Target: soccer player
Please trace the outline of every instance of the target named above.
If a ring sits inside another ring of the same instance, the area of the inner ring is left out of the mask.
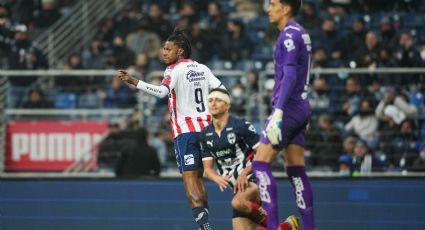
[[[259,136],[251,123],[229,115],[230,103],[229,93],[222,89],[214,89],[210,91],[208,98],[208,107],[213,119],[211,124],[206,127],[201,133],[199,139],[202,152],[204,169],[207,177],[218,185],[222,192],[229,186],[234,190],[234,196],[232,200],[233,214],[232,224],[234,230],[254,230],[257,224],[266,226],[266,214],[264,210],[260,205],[260,196],[258,188],[254,181],[251,166],[251,160],[255,149],[259,143]],[[281,230],[294,230],[298,229],[299,225],[297,218],[291,215],[281,226]],[[218,173],[214,168],[214,160],[218,168]]]
[[[273,110],[264,125],[262,136],[252,167],[257,180],[257,184],[260,189],[260,197],[268,216],[267,229],[276,230],[279,222],[277,192],[276,183],[271,170],[271,163],[275,158],[280,150],[284,149],[286,172],[292,185],[297,205],[301,215],[305,230],[311,230],[316,229],[314,218],[313,201],[313,194],[309,179],[306,174],[304,158],[305,130],[311,115],[311,111],[307,97],[311,50],[311,43],[309,35],[305,32],[304,28],[294,21],[294,17],[301,7],[301,0],[271,0],[267,9],[269,21],[278,27],[280,34],[276,44],[274,57],[275,65],[275,83],[273,91],[272,104]]]
[[[161,85],[157,86],[136,79],[124,71],[120,70],[117,76],[122,80],[149,94],[159,97],[163,97],[168,96],[168,104],[170,115],[170,122],[174,139],[174,144],[177,164],[182,175],[185,191],[189,204],[193,211],[193,216],[201,230],[211,229],[208,219],[208,209],[207,194],[203,182],[203,171],[201,163],[201,155],[198,142],[198,137],[201,130],[210,123],[211,117],[207,110],[207,100],[209,89],[216,88],[225,88],[218,79],[214,76],[209,68],[193,60],[189,59],[191,55],[191,45],[186,35],[181,31],[177,29],[174,32],[166,41],[163,48],[163,60],[168,66],[165,71],[163,80]]]

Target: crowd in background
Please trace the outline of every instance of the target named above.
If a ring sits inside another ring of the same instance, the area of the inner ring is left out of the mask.
[[[247,74],[239,79],[222,78],[232,96],[232,113],[243,116],[249,112],[258,129],[258,103],[270,104],[269,96],[274,83],[270,75],[263,85],[259,85],[258,73],[272,67],[273,47],[278,32],[274,26],[270,25],[264,9],[267,1],[255,0],[212,1],[192,0],[169,1],[165,0],[130,1],[121,12],[103,20],[98,26],[96,35],[82,51],[71,54],[62,69],[130,69],[139,77],[157,85],[161,80],[161,76],[152,76],[148,79],[149,73],[156,70],[163,71],[165,67],[160,60],[161,45],[176,26],[185,29],[192,43],[193,59],[206,64],[214,70],[226,69],[243,71]],[[340,171],[344,176],[359,172],[398,170],[425,170],[424,81],[424,74],[346,74],[342,72],[335,75],[316,75],[311,77],[309,98],[314,114],[307,136],[307,161],[311,169],[325,171]],[[419,0],[397,0],[393,1],[377,0],[306,0],[297,19],[310,33],[312,40],[312,68],[351,68],[362,67],[370,69],[390,67],[425,67],[425,3]],[[8,98],[9,108],[132,108],[137,104],[136,90],[109,76],[101,79],[89,76],[73,77],[55,77],[54,89],[43,89],[37,85],[37,77],[10,78],[10,95],[15,96]],[[10,69],[49,69],[45,56],[31,41],[31,36],[50,26],[64,14],[72,1],[41,0],[36,1],[0,0],[0,67]],[[167,124],[166,101],[153,99],[155,106],[151,113],[153,127],[149,140],[156,149],[162,166],[173,163],[172,139]],[[259,95],[259,87],[265,88],[265,95]]]

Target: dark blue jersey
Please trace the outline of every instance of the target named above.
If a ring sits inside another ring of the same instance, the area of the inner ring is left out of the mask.
[[[232,185],[235,182],[240,172],[247,166],[251,164],[251,161],[246,159],[248,155],[252,153],[253,150],[259,142],[259,137],[253,125],[247,121],[230,116],[226,126],[220,134],[215,131],[212,123],[203,129],[200,135],[200,139],[202,158],[204,160],[214,159],[216,163],[220,175],[232,175]]]

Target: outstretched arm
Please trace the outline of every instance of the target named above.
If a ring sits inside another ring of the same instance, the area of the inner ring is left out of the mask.
[[[123,70],[119,70],[117,76],[123,81],[127,83],[135,86],[139,89],[151,95],[162,98],[168,95],[169,93],[169,88],[163,85],[158,85],[160,86],[150,84],[143,81],[137,79],[133,77],[125,71]]]

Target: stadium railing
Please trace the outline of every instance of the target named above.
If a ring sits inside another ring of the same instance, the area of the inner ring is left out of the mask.
[[[98,172],[90,173],[80,170],[83,172],[68,172],[32,173],[28,172],[22,173],[15,173],[5,172],[6,129],[8,124],[13,121],[26,120],[25,117],[30,115],[30,120],[35,121],[44,119],[52,116],[56,119],[69,120],[90,120],[102,118],[106,120],[110,120],[119,117],[127,117],[134,111],[130,108],[124,109],[98,108],[94,109],[23,109],[7,108],[5,103],[6,99],[5,94],[7,83],[7,78],[26,76],[42,76],[46,79],[52,79],[59,76],[90,76],[103,78],[113,76],[115,70],[40,70],[30,71],[0,70],[0,92],[2,92],[0,99],[0,108],[3,112],[1,116],[0,139],[0,177],[16,177],[34,176],[59,177],[65,176],[78,177],[78,175],[83,177],[87,175],[113,177],[111,173]],[[363,75],[374,74],[397,75],[415,74],[420,75],[425,74],[425,68],[392,68],[376,69],[360,68],[352,69],[329,68],[325,69],[312,69],[310,78],[319,77],[326,77],[343,73],[350,75]],[[213,70],[214,74],[222,78],[229,78],[228,83],[233,83],[235,79],[243,78],[246,74],[242,71]],[[409,172],[391,172],[387,173],[364,175],[360,176],[424,176],[425,174]],[[264,71],[259,73],[259,95],[264,95],[265,91],[264,84],[269,75],[273,75],[273,71]],[[137,108],[141,111],[148,109],[147,106],[152,106],[146,96],[139,97]],[[256,108],[259,112],[259,116],[260,124],[262,124],[267,115],[265,103],[259,103]],[[338,176],[338,173],[328,172],[314,172],[313,176],[323,177],[330,176]],[[170,170],[162,173],[162,177],[179,177],[178,171]],[[162,76],[163,71],[149,72],[148,78],[155,76]],[[251,120],[250,109],[247,109],[247,119]],[[150,123],[146,120],[140,122],[145,125]],[[141,119],[146,119],[146,114],[143,114]],[[48,87],[55,87],[50,84],[47,84]],[[232,87],[225,85],[229,89]],[[249,92],[244,95],[250,95]]]

